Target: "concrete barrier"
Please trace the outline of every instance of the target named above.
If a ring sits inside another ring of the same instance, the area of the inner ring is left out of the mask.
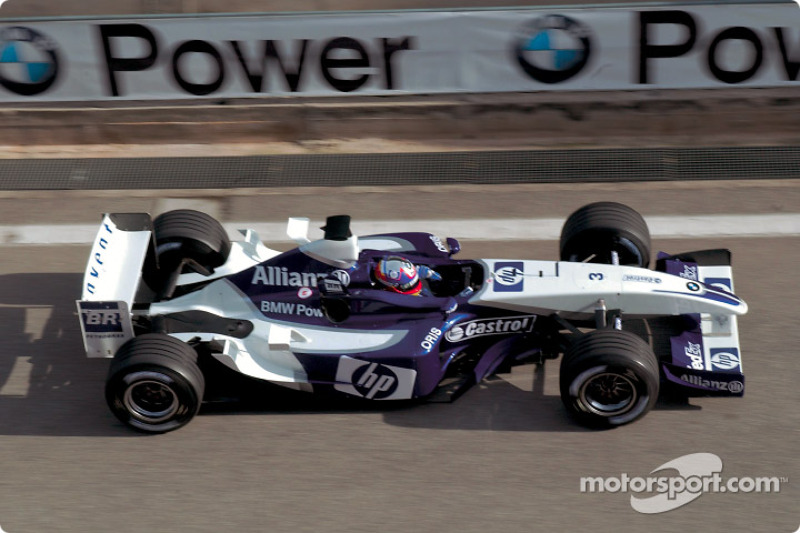
[[[335,142],[353,147],[353,141],[363,141],[365,151],[387,151],[386,143],[400,143],[405,150],[476,149],[508,148],[599,147],[798,145],[800,139],[796,116],[800,116],[800,97],[795,88],[777,89],[500,94],[342,99],[288,100],[284,99],[191,103],[71,105],[56,108],[43,105],[0,109],[0,144],[9,147],[60,145],[110,145],[221,144],[283,145],[277,151],[292,151],[291,146],[325,146]]]

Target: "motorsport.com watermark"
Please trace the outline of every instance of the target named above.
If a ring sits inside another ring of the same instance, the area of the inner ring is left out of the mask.
[[[580,492],[585,493],[631,493],[630,502],[633,509],[641,513],[652,514],[666,512],[683,506],[698,498],[704,493],[780,493],[782,483],[788,483],[787,477],[735,477],[725,478],[720,474],[722,470],[722,459],[713,453],[695,453],[679,457],[656,468],[647,476],[630,476],[626,472],[616,477],[580,477]],[[665,472],[659,475],[658,472],[668,469],[678,471],[676,476]]]

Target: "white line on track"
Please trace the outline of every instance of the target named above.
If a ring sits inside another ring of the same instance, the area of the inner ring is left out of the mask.
[[[463,219],[388,221],[352,221],[352,232],[361,235],[397,232],[428,232],[443,236],[452,236],[464,241],[558,240],[564,219],[547,218],[543,219]],[[800,213],[783,214],[717,215],[687,216],[663,216],[645,217],[652,235],[655,238],[757,237],[777,237],[800,236]],[[53,224],[49,225],[0,225],[0,245],[17,245],[21,244],[40,245],[91,244],[100,225],[96,224]],[[289,242],[285,232],[286,222],[226,223],[225,225],[232,237],[237,238],[239,228],[254,229],[265,242]],[[316,229],[323,225],[324,221],[311,221],[310,238],[321,238],[322,232]]]

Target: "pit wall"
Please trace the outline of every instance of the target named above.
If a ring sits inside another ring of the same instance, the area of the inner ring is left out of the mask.
[[[36,21],[0,26],[0,82],[5,102],[47,101],[159,100],[325,96],[379,96],[515,92],[612,91],[677,89],[797,87],[800,62],[800,9],[791,4],[722,4],[664,9],[638,8],[538,10],[432,11],[419,12],[221,16],[130,19]]]
[[[661,136],[694,144],[699,136],[716,142],[746,130],[758,142],[795,142],[798,74],[800,70],[800,10],[794,3],[645,6],[508,10],[229,15],[40,20],[0,23],[0,96],[4,104],[0,143],[31,142],[72,143],[297,141],[343,137],[502,139],[540,139],[543,144],[637,140],[658,143]]]

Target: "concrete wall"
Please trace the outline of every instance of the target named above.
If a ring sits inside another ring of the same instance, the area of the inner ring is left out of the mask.
[[[509,147],[702,146],[763,145],[800,145],[800,130],[796,125],[800,110],[800,96],[795,88],[779,90],[732,90],[605,92],[572,94],[534,93],[495,95],[472,95],[430,98],[362,98],[355,100],[261,101],[181,104],[169,103],[116,107],[0,108],[0,145],[134,144],[235,143],[303,143],[338,140],[369,139],[415,144],[422,150],[457,146],[476,149]]]
[[[89,104],[9,106],[0,110],[0,146],[62,145],[226,143],[303,143],[338,140],[375,139],[407,143],[424,150],[457,146],[470,148],[525,147],[800,145],[800,94],[795,87],[781,90],[646,91],[614,93],[537,93],[494,95],[458,95],[429,98],[379,98],[304,100],[255,100],[232,102]],[[7,0],[0,9],[1,17],[32,16],[327,10],[474,7],[553,4],[550,0],[384,0],[378,3],[365,0],[108,0],[73,2],[58,0]],[[561,0],[558,4],[587,3],[582,0]]]

